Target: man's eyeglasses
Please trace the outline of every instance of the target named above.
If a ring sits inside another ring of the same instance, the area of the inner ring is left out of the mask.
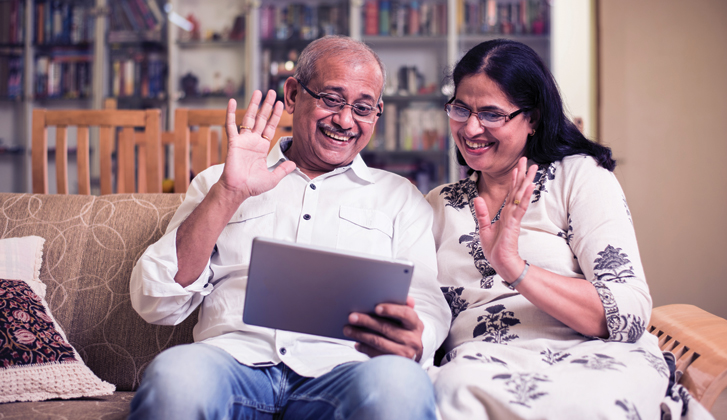
[[[531,108],[521,108],[508,115],[490,111],[483,111],[476,113],[477,118],[479,122],[483,127],[492,128],[497,128],[501,127],[519,114],[530,109]],[[449,103],[445,105],[445,110],[450,119],[459,122],[466,122],[474,112],[467,108]]]
[[[341,97],[335,94],[323,93],[317,94],[313,92],[304,84],[299,80],[296,79],[309,95],[316,99],[316,105],[317,107],[333,113],[340,113],[346,105],[352,108],[352,117],[358,121],[366,123],[373,123],[377,117],[382,115],[381,114],[379,106],[375,107],[365,103],[359,103],[349,104]]]

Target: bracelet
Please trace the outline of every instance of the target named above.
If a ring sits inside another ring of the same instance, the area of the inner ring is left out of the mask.
[[[503,282],[506,286],[512,290],[515,290],[515,288],[525,277],[528,271],[530,265],[527,260],[523,260],[525,261],[525,266],[522,272],[518,278],[514,281],[511,283],[509,283],[503,280]]]

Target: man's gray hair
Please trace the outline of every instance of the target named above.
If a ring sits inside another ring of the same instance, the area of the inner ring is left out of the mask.
[[[381,100],[386,79],[386,74],[384,66],[378,55],[369,47],[364,43],[345,36],[332,35],[323,37],[313,41],[304,49],[299,57],[294,77],[307,86],[316,74],[316,63],[321,60],[327,57],[332,57],[345,63],[352,66],[367,63],[373,58],[379,66],[382,76],[382,85],[379,100]]]

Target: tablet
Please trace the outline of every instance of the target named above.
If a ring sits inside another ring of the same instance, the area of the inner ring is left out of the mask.
[[[392,303],[405,304],[414,268],[413,263],[407,261],[387,259],[375,256],[258,237],[253,240],[242,322],[246,324],[342,339],[350,339],[342,334],[351,312],[372,313],[379,303]]]

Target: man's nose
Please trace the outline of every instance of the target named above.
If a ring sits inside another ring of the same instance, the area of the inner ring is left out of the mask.
[[[353,114],[353,109],[351,105],[345,104],[341,110],[333,116],[333,122],[343,129],[350,129],[354,127],[355,121]]]

